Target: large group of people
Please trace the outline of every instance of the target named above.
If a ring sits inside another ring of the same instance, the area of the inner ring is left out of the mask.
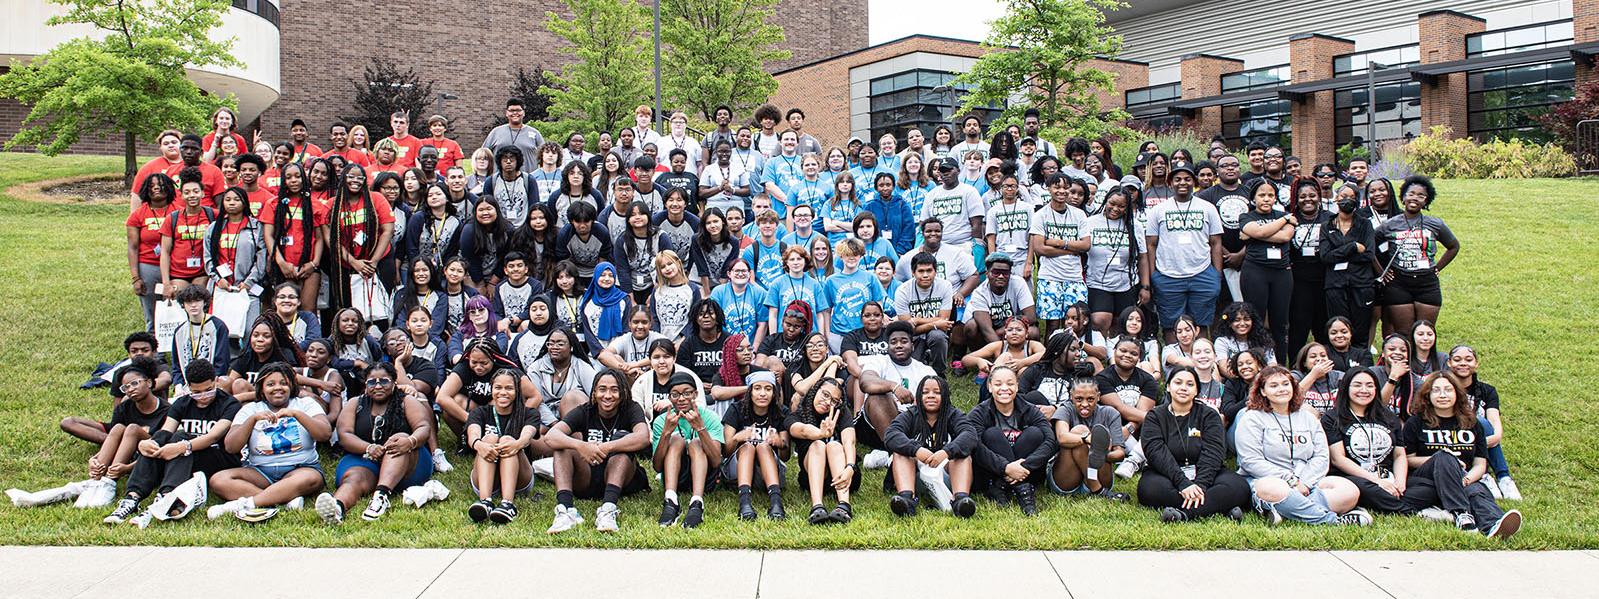
[[[881,470],[890,511],[906,518],[928,508],[968,518],[985,505],[1037,515],[1042,492],[1148,506],[1168,522],[1258,514],[1268,523],[1372,525],[1371,512],[1417,515],[1497,538],[1515,534],[1522,516],[1497,504],[1521,499],[1503,452],[1506,428],[1497,391],[1478,377],[1479,351],[1467,345],[1441,346],[1439,276],[1462,247],[1443,220],[1426,212],[1438,193],[1427,178],[1373,179],[1364,160],[1306,168],[1277,146],[1169,151],[1148,142],[1120,166],[1107,139],[1042,140],[1036,113],[985,138],[981,119],[829,147],[805,130],[805,112],[761,105],[745,126],[717,107],[712,131],[691,135],[680,111],[657,133],[654,112],[640,105],[633,128],[547,142],[514,98],[482,147],[465,155],[440,115],[428,118],[429,138],[409,134],[410,114],[393,114],[391,136],[375,141],[363,127],[331,124],[325,150],[309,140],[307,123],[293,121],[290,141],[247,145],[230,110],[219,110],[205,136],[168,131],[135,182],[126,227],[129,275],[148,328],[126,338],[126,358],[108,377],[115,405],[109,419],[66,417],[61,429],[96,446],[83,481],[39,492],[8,491],[19,507],[63,501],[114,508],[104,521],[143,525],[205,511],[259,523],[283,509],[312,508],[326,523],[383,518],[395,499],[418,508],[452,493],[433,473],[469,467],[472,522],[510,523],[538,478],[555,486],[554,535],[585,523],[577,500],[593,501],[595,528],[615,532],[623,496],[659,494],[661,526],[699,527],[718,487],[737,494],[739,520],[787,518],[783,489],[800,485],[809,524],[850,523],[865,470]],[[968,410],[951,395],[951,380],[971,376],[980,397]],[[330,479],[322,455],[338,458]]]

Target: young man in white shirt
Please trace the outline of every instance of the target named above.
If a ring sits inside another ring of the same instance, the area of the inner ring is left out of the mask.
[[[861,376],[851,384],[851,394],[855,401],[858,412],[855,425],[858,441],[874,449],[862,460],[866,468],[886,468],[892,459],[885,450],[881,436],[899,413],[908,410],[915,401],[915,388],[924,377],[937,375],[933,368],[915,358],[914,325],[904,319],[890,323],[886,328],[888,354],[862,357],[860,363],[862,369]]]

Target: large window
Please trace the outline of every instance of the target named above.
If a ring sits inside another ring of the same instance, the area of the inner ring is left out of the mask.
[[[957,76],[951,73],[918,69],[875,79],[870,82],[870,122],[871,138],[875,140],[885,134],[892,134],[903,144],[906,131],[912,126],[921,129],[930,143],[934,129],[939,125],[951,123],[952,115],[951,103],[959,104],[967,89],[963,84],[955,86],[953,93],[934,89],[949,84]],[[986,126],[997,118],[1003,106],[978,109],[974,112]]]
[[[1222,134],[1230,147],[1242,147],[1256,141],[1285,148],[1291,147],[1291,101],[1273,98],[1254,102],[1222,106]]]
[[[276,27],[280,25],[280,15],[279,8],[272,2],[268,0],[232,0],[232,5],[236,8],[255,14],[266,20]]]
[[[1415,44],[1408,44],[1338,55],[1334,57],[1334,76],[1362,74],[1368,71],[1371,63],[1378,63],[1386,67],[1405,66],[1419,63],[1419,46]]]
[[[1368,122],[1375,122],[1375,140],[1385,140],[1412,137],[1421,134],[1421,114],[1420,83],[1411,80],[1375,85],[1376,104],[1374,119],[1367,101],[1367,91],[1365,87],[1337,90],[1334,94],[1335,144],[1341,146],[1351,143],[1362,145],[1368,142]]]
[[[1565,20],[1491,31],[1469,35],[1466,40],[1468,57],[1487,56],[1556,47],[1569,44],[1573,39],[1573,26],[1571,20]]]
[[[1131,89],[1124,91],[1124,107],[1132,116],[1131,122],[1142,129],[1150,131],[1164,131],[1180,128],[1182,124],[1182,116],[1168,114],[1164,106],[1181,98],[1181,88],[1178,82]]]
[[[1285,85],[1291,81],[1291,74],[1290,65],[1284,64],[1259,68],[1240,72],[1225,74],[1221,76],[1221,87],[1222,93],[1268,88]]]
[[[1552,136],[1536,121],[1536,117],[1548,112],[1552,105],[1571,100],[1574,96],[1574,62],[1567,60],[1472,72],[1468,76],[1469,133],[1478,140],[1519,138],[1537,142],[1552,141]]]

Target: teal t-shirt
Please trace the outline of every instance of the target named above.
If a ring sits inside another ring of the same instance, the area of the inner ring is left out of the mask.
[[[705,407],[697,405],[696,409],[705,426],[706,433],[714,439],[724,439],[722,420],[716,414]],[[662,413],[653,420],[651,426],[652,451],[656,449],[663,436],[666,419],[666,414]],[[686,419],[679,418],[676,427],[680,436],[690,442],[697,440],[698,435]]]

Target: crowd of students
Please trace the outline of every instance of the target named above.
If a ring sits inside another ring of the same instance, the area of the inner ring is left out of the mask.
[[[1238,157],[1218,139],[1198,162],[1190,151],[1145,145],[1123,174],[1106,139],[1043,141],[1036,113],[986,139],[976,116],[947,127],[826,147],[804,129],[805,113],[762,105],[742,127],[726,107],[714,111],[715,130],[693,137],[679,111],[660,135],[642,105],[633,128],[548,143],[514,98],[482,147],[464,155],[441,116],[428,118],[430,138],[409,135],[409,114],[392,115],[393,136],[373,142],[363,128],[332,124],[324,151],[297,119],[286,142],[246,144],[225,108],[205,136],[168,132],[136,181],[127,228],[129,276],[150,330],[127,337],[127,360],[109,377],[116,406],[109,419],[66,417],[61,429],[100,448],[87,462],[87,480],[40,492],[8,491],[15,504],[115,505],[107,523],[178,519],[218,495],[207,516],[260,521],[307,504],[334,525],[365,501],[362,519],[381,519],[397,495],[416,508],[451,494],[432,474],[469,464],[472,521],[510,523],[538,477],[555,485],[554,535],[584,523],[577,500],[596,501],[595,528],[617,531],[622,496],[659,492],[661,525],[700,526],[708,494],[723,486],[737,493],[739,519],[786,518],[784,486],[802,486],[810,524],[851,522],[864,469],[881,469],[891,512],[909,518],[925,507],[971,518],[979,501],[1036,515],[1039,491],[1122,502],[1135,476],[1137,501],[1170,522],[1257,512],[1269,523],[1371,525],[1371,511],[1422,516],[1495,537],[1514,535],[1522,516],[1496,503],[1521,499],[1503,452],[1506,429],[1496,390],[1478,378],[1478,350],[1440,347],[1440,275],[1462,247],[1443,220],[1425,213],[1437,194],[1427,178],[1370,179],[1365,161],[1304,167],[1280,148],[1251,143]],[[973,375],[981,401],[964,411],[951,400],[950,379]],[[340,456],[330,481],[318,456]]]

